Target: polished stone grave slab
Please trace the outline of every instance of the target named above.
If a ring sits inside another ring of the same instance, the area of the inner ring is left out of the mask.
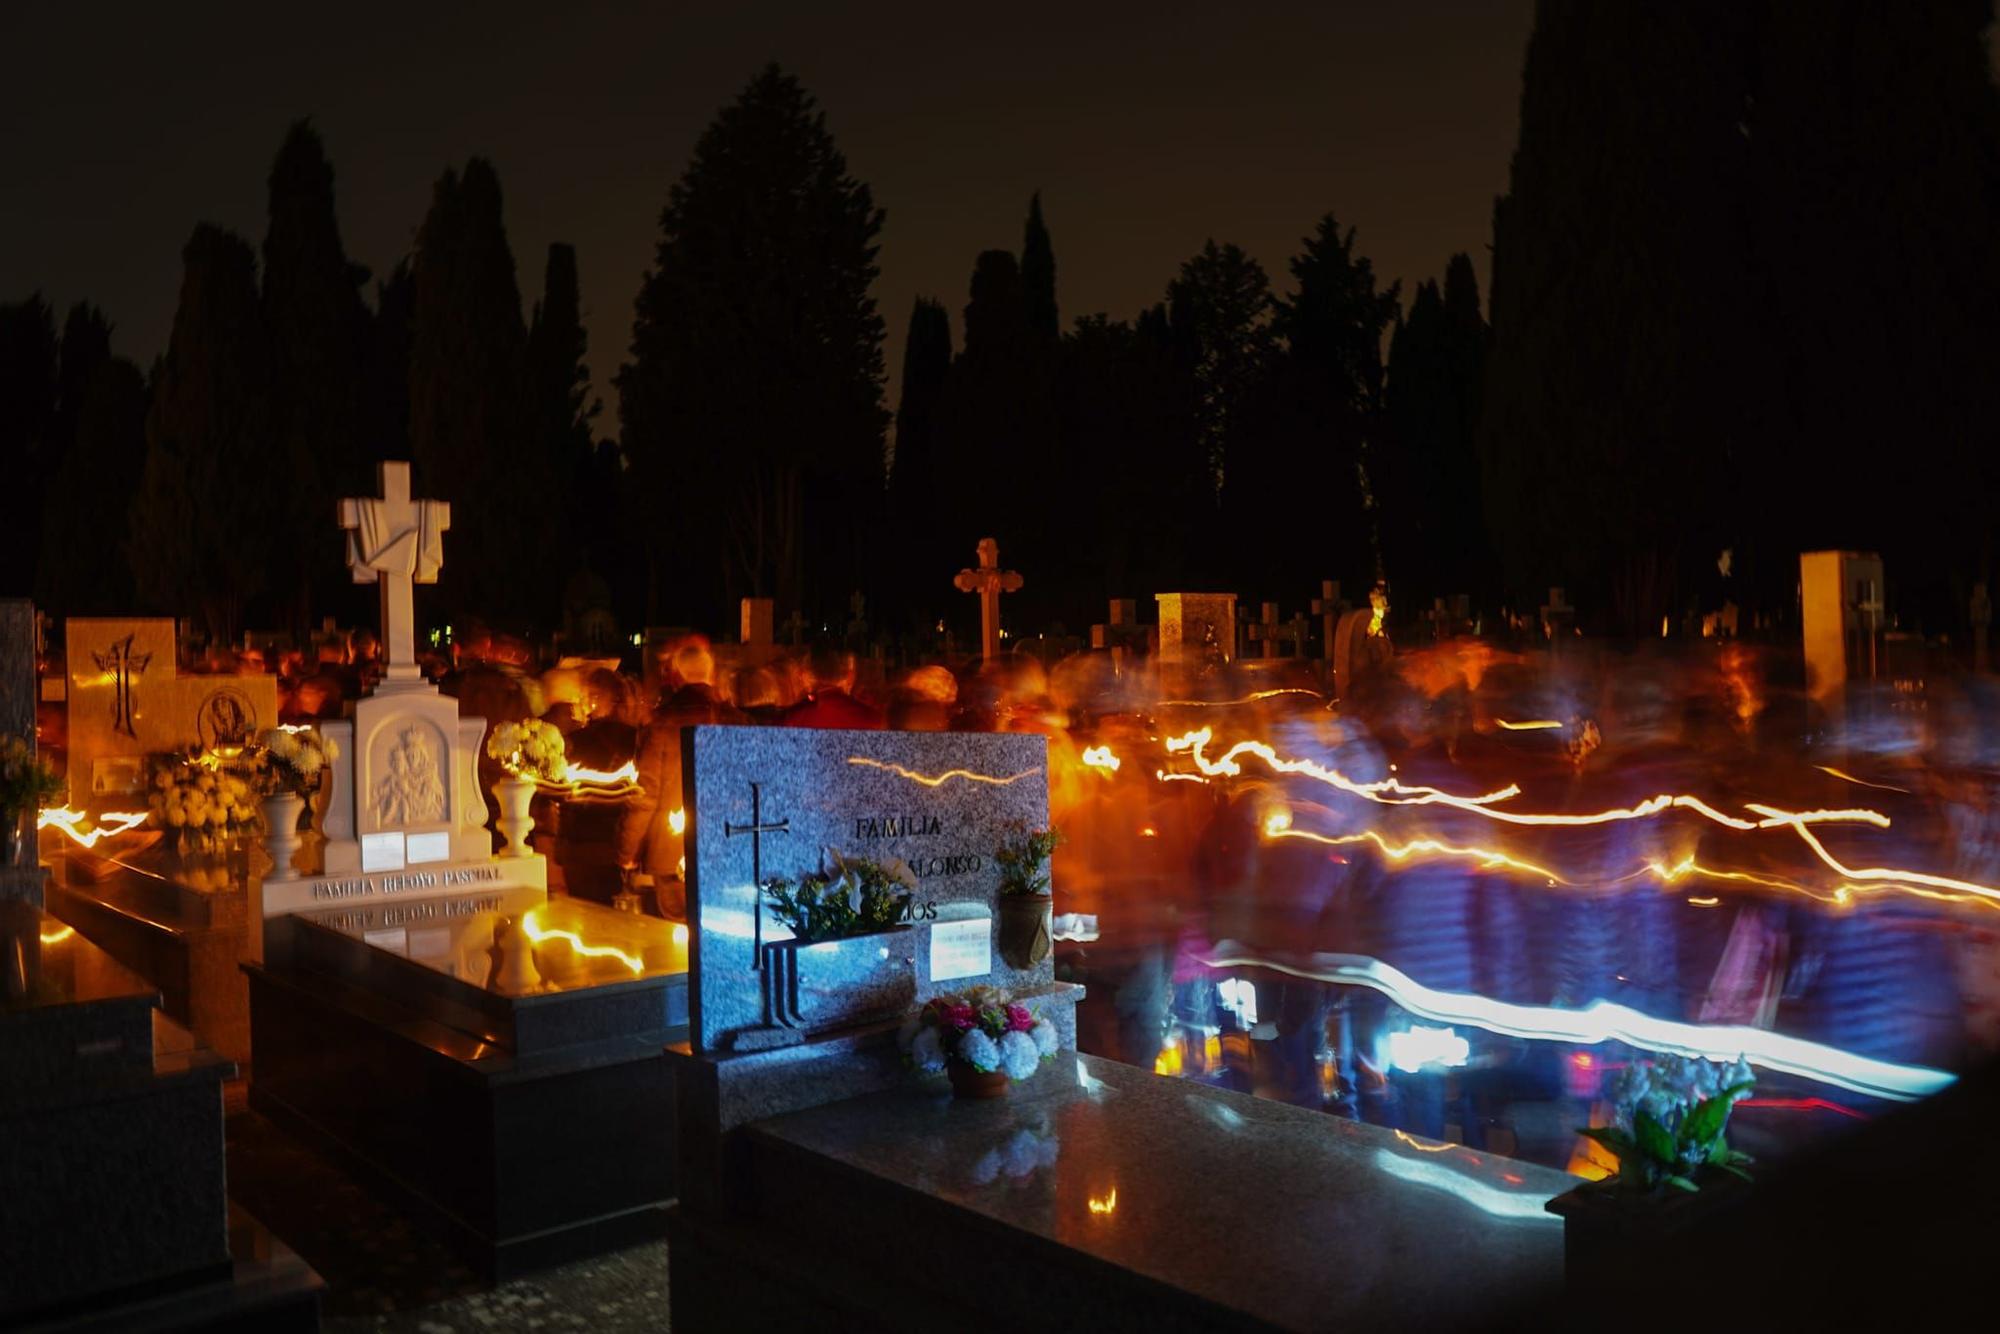
[[[518,887],[488,893],[333,909],[269,920],[264,963],[247,965],[256,1060],[250,1104],[428,1223],[496,1278],[659,1235],[673,1187],[674,1101],[664,1046],[687,1036],[685,950],[672,924]]]
[[[1562,1227],[1542,1206],[1576,1182],[1562,1173],[1082,1056],[1066,1055],[1003,1100],[969,1104],[916,1084],[750,1123],[738,1133],[742,1186],[725,1206],[676,1209],[671,1244],[675,1327],[696,1330],[808,1324],[817,1329],[1327,1330],[1500,1328],[1562,1283]]]

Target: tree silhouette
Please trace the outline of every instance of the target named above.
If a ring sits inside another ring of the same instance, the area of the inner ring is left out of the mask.
[[[1052,344],[1060,331],[1056,290],[1056,263],[1050,235],[1043,217],[1040,195],[1037,191],[1032,197],[1025,222],[1020,268],[1026,322],[1031,335]]]
[[[568,244],[554,243],[549,247],[541,299],[533,309],[527,339],[527,381],[534,433],[532,447],[546,462],[547,474],[559,482],[569,498],[561,537],[596,537],[599,530],[612,528],[593,424],[603,405],[590,394],[590,373],[585,361],[588,339],[582,323],[575,249]],[[584,563],[589,564],[597,553],[586,552]]]
[[[73,433],[50,477],[43,515],[42,555],[35,595],[40,606],[62,615],[110,615],[129,611],[134,603],[133,581],[125,550],[126,522],[146,461],[147,385],[137,366],[126,359],[108,356],[90,370],[87,383],[76,394]],[[74,311],[64,344],[66,382],[71,358],[69,330],[74,327]],[[86,335],[94,346],[96,328],[105,327],[98,316]]]
[[[1385,395],[1388,430],[1371,479],[1381,499],[1385,561],[1414,606],[1428,605],[1429,598],[1460,593],[1494,594],[1500,591],[1490,576],[1475,438],[1486,341],[1477,283],[1469,257],[1461,252],[1449,260],[1442,290],[1435,281],[1423,281],[1392,338]]]
[[[1256,394],[1262,391],[1275,343],[1271,322],[1275,306],[1263,267],[1234,244],[1218,247],[1211,237],[1200,253],[1186,261],[1167,289],[1168,308],[1172,331],[1191,359],[1196,419],[1212,487],[1218,494],[1225,482],[1228,457],[1239,433],[1247,429]]]
[[[941,302],[919,296],[914,303],[906,335],[892,461],[889,511],[894,528],[905,537],[897,562],[907,570],[947,570],[957,535],[945,520],[957,508],[947,486],[940,416],[953,357],[949,316]],[[897,600],[906,620],[918,626],[929,625],[950,608],[948,583],[904,578],[897,581]],[[889,579],[878,575],[878,586],[889,586]]]
[[[38,294],[23,302],[0,305],[0,474],[25,496],[40,497],[42,473],[55,442],[57,426],[59,348],[52,309]],[[25,596],[32,592],[39,534],[33,523],[10,523],[0,527],[0,589]]]
[[[292,123],[268,176],[268,224],[263,246],[263,316],[270,343],[271,454],[287,480],[282,493],[291,505],[290,522],[299,533],[328,528],[337,496],[358,494],[373,481],[367,466],[373,451],[361,438],[363,381],[370,317],[359,292],[369,272],[348,259],[340,238],[334,205],[334,174],[320,138],[308,119]],[[309,625],[315,596],[331,596],[343,575],[337,542],[286,541],[274,551],[273,587],[288,603],[289,623],[301,630]]]
[[[524,385],[526,336],[513,258],[505,232],[500,184],[491,163],[475,156],[459,174],[448,170],[438,182],[411,261],[414,305],[409,363],[410,439],[418,475],[428,494],[455,501],[452,536],[455,555],[440,583],[439,594],[456,617],[475,615],[530,624],[549,619],[561,578],[545,544],[561,526],[544,457],[532,448]]]
[[[275,546],[296,539],[280,488],[273,487],[274,464],[269,449],[269,340],[262,321],[253,251],[244,239],[211,224],[198,224],[183,252],[184,276],[167,353],[157,373],[147,418],[145,464],[131,511],[130,564],[140,596],[162,614],[196,610],[214,639],[231,642],[243,623],[250,597],[262,588]]]

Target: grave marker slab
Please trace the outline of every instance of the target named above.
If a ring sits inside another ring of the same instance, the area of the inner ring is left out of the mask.
[[[1161,661],[1197,663],[1210,656],[1231,660],[1236,654],[1236,600],[1234,595],[1217,593],[1162,593],[1154,595],[1159,608],[1158,654]]]
[[[908,733],[704,725],[684,732],[688,843],[692,1044],[697,1051],[746,1050],[783,1041],[767,1001],[770,948],[790,937],[763,906],[758,881],[816,871],[830,864],[829,851],[874,860],[901,859],[915,873],[919,885],[909,931],[866,938],[888,963],[891,950],[914,970],[914,1003],[979,982],[1021,991],[1052,983],[1052,963],[1016,970],[1000,958],[997,850],[1014,823],[1043,828],[1048,820],[1047,740],[1033,735]]]

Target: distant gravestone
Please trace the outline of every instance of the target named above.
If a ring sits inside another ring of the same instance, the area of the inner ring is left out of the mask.
[[[1154,596],[1159,608],[1159,633],[1158,654],[1161,662],[1198,663],[1210,658],[1232,659],[1235,655],[1236,635],[1236,600],[1234,595],[1214,593],[1161,593]]]
[[[1350,698],[1359,684],[1393,657],[1393,644],[1389,636],[1386,623],[1389,607],[1386,588],[1378,583],[1370,593],[1370,608],[1351,610],[1342,616],[1336,632],[1334,664],[1336,688],[1341,699]]]
[[[277,721],[276,681],[269,675],[179,675],[176,665],[175,622],[167,618],[70,618],[66,623],[70,804],[82,807],[94,796],[137,793],[144,783],[144,757],[177,751],[195,744],[214,749],[244,744]]]
[[[907,960],[913,1005],[936,993],[982,983],[1020,991],[1052,983],[1051,962],[1017,970],[1004,960],[1000,946],[996,852],[1014,823],[1040,828],[1048,821],[1047,745],[1042,736],[700,726],[683,732],[686,787],[691,1040],[696,1051],[722,1052],[780,1045],[801,1037],[796,977],[790,997],[772,995],[785,963],[772,949],[790,936],[770,915],[758,886],[774,877],[790,878],[829,866],[829,854],[905,862],[919,881],[909,930],[898,936],[864,937],[869,956],[855,967],[893,971]],[[855,984],[881,985],[875,976]]]
[[[1321,595],[1312,601],[1311,608],[1314,615],[1320,618],[1322,630],[1322,658],[1329,663],[1333,660],[1338,619],[1344,607],[1340,594],[1340,586],[1337,581],[1323,580],[1321,586]]]

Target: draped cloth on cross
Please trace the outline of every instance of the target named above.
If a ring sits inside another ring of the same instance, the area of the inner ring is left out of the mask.
[[[450,504],[434,500],[411,500],[408,462],[383,462],[378,470],[382,494],[378,497],[351,498],[340,501],[339,522],[347,532],[347,561],[355,583],[378,583],[381,599],[381,629],[385,652],[385,674],[382,688],[392,689],[423,685],[423,678],[416,664],[412,583],[435,583],[442,566],[442,534],[450,528]]]

